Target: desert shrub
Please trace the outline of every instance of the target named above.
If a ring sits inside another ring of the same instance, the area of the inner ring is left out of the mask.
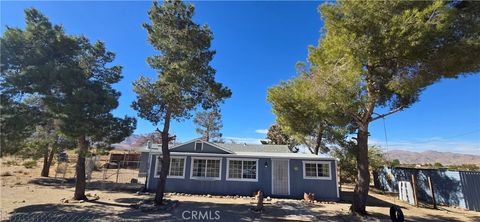
[[[13,173],[9,172],[11,171],[7,171],[2,173],[1,174],[0,176],[4,177],[9,176],[13,176]]]
[[[36,167],[37,163],[37,161],[33,160],[27,160],[29,161],[24,161],[23,164],[24,167],[27,168],[31,168]]]
[[[6,165],[9,166],[16,166],[19,164],[14,160],[8,160],[2,163]]]

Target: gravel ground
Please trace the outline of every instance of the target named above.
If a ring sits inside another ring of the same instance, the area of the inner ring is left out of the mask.
[[[8,166],[2,159],[1,172],[1,188],[0,192],[1,202],[1,219],[15,221],[108,221],[112,220],[129,221],[256,221],[389,221],[389,209],[393,204],[400,205],[407,221],[480,221],[480,212],[475,212],[449,207],[441,207],[437,210],[426,208],[417,208],[401,202],[394,197],[372,192],[367,209],[370,215],[362,217],[350,215],[348,209],[350,205],[348,201],[351,196],[351,186],[343,186],[342,191],[342,202],[325,202],[307,203],[301,200],[283,199],[273,199],[265,204],[264,212],[259,213],[253,212],[249,209],[254,205],[250,197],[224,197],[205,195],[194,195],[170,193],[167,197],[171,204],[163,209],[151,210],[136,206],[140,201],[152,199],[153,194],[139,195],[134,190],[128,189],[123,190],[113,189],[108,185],[88,189],[87,193],[91,196],[99,196],[100,200],[83,202],[74,201],[70,199],[73,195],[73,180],[37,177],[40,173],[40,166],[29,170],[22,166]],[[10,172],[11,176],[5,176],[6,172]]]

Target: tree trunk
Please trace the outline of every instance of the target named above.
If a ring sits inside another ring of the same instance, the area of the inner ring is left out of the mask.
[[[321,124],[320,125],[318,131],[317,140],[316,138],[316,143],[315,147],[314,154],[317,155],[319,154],[319,150],[322,143],[323,132],[323,128]]]
[[[170,152],[168,147],[170,138],[169,137],[169,131],[171,115],[170,111],[167,108],[163,130],[161,133],[162,137],[162,156],[160,160],[159,158],[162,168],[161,166],[161,171],[158,180],[157,188],[155,196],[155,204],[158,205],[162,205],[163,203],[163,199],[165,190],[165,186],[167,177],[169,171],[170,163]]]
[[[49,177],[49,172],[54,155],[55,151],[55,149],[53,148],[49,149],[47,149],[44,154],[44,160],[43,167],[41,172],[41,176],[44,177]]]
[[[357,137],[357,151],[356,155],[357,163],[357,179],[355,188],[354,192],[352,205],[350,210],[354,213],[366,214],[366,204],[368,196],[370,176],[368,167],[369,163],[368,158],[368,121],[360,125],[358,130]]]
[[[49,175],[49,166],[46,165],[48,165],[49,151],[50,150],[49,147],[46,147],[46,148],[43,155],[43,167],[41,173],[41,177],[48,177]]]
[[[77,138],[79,149],[76,167],[76,176],[75,187],[74,200],[85,200],[87,199],[85,195],[86,180],[85,169],[85,157],[87,153],[88,149],[87,142],[84,134],[81,136]]]

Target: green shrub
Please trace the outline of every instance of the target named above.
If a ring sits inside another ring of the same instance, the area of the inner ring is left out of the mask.
[[[19,164],[14,160],[8,160],[5,162],[3,163],[8,166],[13,166],[11,165],[16,166]]]
[[[31,168],[36,167],[37,163],[37,161],[33,160],[29,160],[24,162],[23,161],[23,166],[26,168]]]

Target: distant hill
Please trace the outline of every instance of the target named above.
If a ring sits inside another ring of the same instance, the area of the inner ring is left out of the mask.
[[[129,150],[131,149],[136,150],[141,148],[146,147],[148,141],[154,141],[154,143],[159,143],[160,140],[161,142],[160,135],[157,133],[151,133],[149,134],[140,134],[142,135],[133,134],[120,143],[116,144],[112,144],[112,146],[116,149],[125,150]]]
[[[386,158],[389,160],[397,159],[403,164],[422,164],[429,163],[434,164],[432,163],[438,162],[444,165],[452,165],[471,164],[475,164],[480,165],[480,155],[474,155],[446,152],[430,151],[432,150],[421,152],[417,152],[401,150],[391,150],[386,153]]]
[[[145,136],[142,135],[132,134],[132,135],[126,138],[125,139],[125,140],[120,143],[122,144],[131,145],[136,143],[136,141]]]

